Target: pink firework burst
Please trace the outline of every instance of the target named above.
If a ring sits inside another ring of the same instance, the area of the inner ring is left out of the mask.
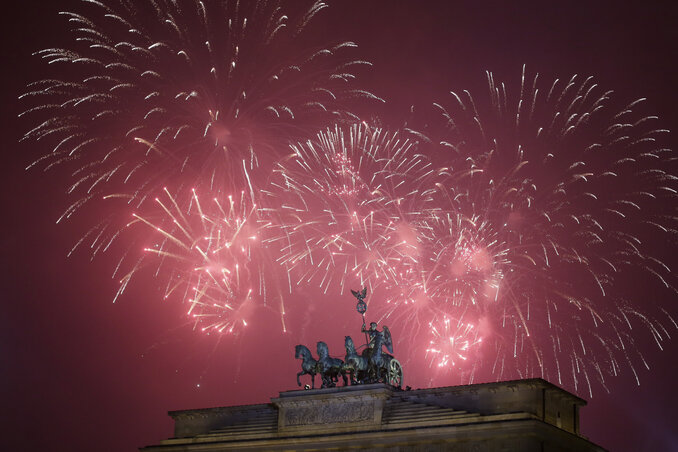
[[[518,92],[512,96],[510,90],[488,73],[489,96],[480,101],[465,91],[461,96],[453,93],[450,104],[435,103],[441,122],[425,125],[416,135],[435,161],[444,161],[447,177],[434,197],[442,212],[424,228],[424,254],[417,272],[433,307],[453,318],[469,311],[483,332],[482,355],[486,372],[498,379],[539,376],[578,388],[581,383],[591,392],[594,381],[605,387],[607,378],[628,369],[637,377],[636,364],[646,365],[637,341],[638,331],[648,331],[659,347],[676,324],[662,307],[650,306],[634,287],[634,283],[673,292],[674,278],[656,246],[658,236],[668,237],[675,232],[676,218],[665,206],[675,203],[677,179],[672,172],[672,152],[659,143],[667,131],[656,126],[657,117],[640,114],[642,100],[615,107],[611,92],[602,91],[590,78],[580,81],[578,77],[541,86],[537,77],[523,76]]]
[[[152,245],[145,247],[144,264],[157,266],[156,276],[165,281],[164,298],[178,297],[188,305],[187,314],[201,331],[237,333],[239,328],[245,327],[258,308],[270,306],[268,281],[272,278],[264,269],[270,260],[262,246],[262,235],[267,225],[260,217],[256,206],[245,193],[202,201],[194,191],[189,199],[178,200],[167,191],[165,201],[156,200],[164,214],[156,221],[135,214],[136,221],[132,223],[137,228],[143,225],[151,227],[153,232]],[[136,267],[122,279],[121,291],[139,268]],[[284,309],[281,303],[280,309],[281,317]]]
[[[320,1],[286,2],[271,0],[248,2],[223,0],[145,0],[135,1],[83,1],[75,12],[63,12],[72,38],[64,47],[45,49],[36,53],[45,63],[46,78],[30,84],[21,99],[27,104],[24,115],[33,125],[23,139],[38,144],[46,154],[31,166],[59,169],[69,176],[68,195],[72,200],[61,219],[80,213],[83,218],[97,218],[80,243],[89,246],[95,254],[108,249],[118,239],[132,209],[148,212],[158,191],[170,183],[177,193],[194,188],[218,197],[245,190],[254,195],[258,183],[265,184],[271,164],[287,149],[287,143],[307,136],[307,131],[356,117],[350,110],[357,99],[377,99],[356,86],[357,71],[370,64],[354,57],[356,44],[348,42],[309,43],[304,33],[328,5]]]
[[[281,250],[280,262],[289,269],[295,283],[316,282],[325,292],[334,286],[342,293],[350,286],[367,285],[371,289],[385,282],[398,280],[408,267],[408,263],[419,258],[419,233],[417,224],[427,213],[435,186],[425,183],[436,174],[426,158],[412,152],[412,143],[397,134],[359,124],[348,127],[337,127],[318,134],[317,138],[293,146],[294,153],[276,167],[266,203],[278,235],[270,240],[271,245]]]

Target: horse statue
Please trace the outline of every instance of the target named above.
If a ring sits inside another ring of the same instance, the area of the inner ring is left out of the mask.
[[[310,350],[306,346],[302,345],[296,345],[295,350],[295,359],[302,359],[302,371],[297,374],[297,382],[299,387],[301,384],[299,377],[306,374],[311,375],[312,381],[312,389],[314,389],[314,381],[316,373],[318,373],[318,367],[319,363],[312,356]]]
[[[346,373],[343,367],[344,362],[340,359],[330,357],[328,347],[326,343],[322,341],[317,342],[318,364],[318,370],[322,377],[322,387],[335,387],[340,374],[343,378],[344,386],[348,384]]]
[[[368,376],[368,368],[369,364],[367,359],[363,356],[357,354],[353,340],[350,336],[345,336],[345,345],[346,353],[344,365],[344,371],[350,375],[350,379],[351,385],[362,384]]]

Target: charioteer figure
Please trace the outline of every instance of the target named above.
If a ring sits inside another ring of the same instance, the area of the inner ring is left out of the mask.
[[[375,350],[374,349],[377,343],[385,346],[390,353],[393,353],[393,350],[390,332],[387,326],[384,326],[383,332],[378,330],[378,326],[376,322],[371,322],[369,328],[367,328],[364,322],[360,331],[366,333],[369,339],[365,353],[367,358],[371,358],[374,354]]]

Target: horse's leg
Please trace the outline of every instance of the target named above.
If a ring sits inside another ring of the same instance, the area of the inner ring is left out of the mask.
[[[305,374],[306,372],[303,370],[297,374],[297,380],[298,386],[301,386],[300,378],[299,378],[300,376]]]
[[[357,380],[359,384],[364,384],[365,375],[367,367],[366,363],[362,360],[357,362],[357,366],[356,379]]]
[[[384,378],[384,383],[386,383],[386,376],[387,376],[385,366],[385,361],[382,360],[379,366],[378,367],[378,377],[379,381],[382,377],[382,374],[386,374],[383,378]]]
[[[363,384],[367,384],[371,382],[372,375],[371,366],[368,364],[366,368],[363,373]]]
[[[314,389],[314,384],[315,376],[316,374],[314,373],[309,374],[311,375],[312,379],[312,389]]]

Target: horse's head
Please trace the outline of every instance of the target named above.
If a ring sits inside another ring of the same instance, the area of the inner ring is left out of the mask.
[[[329,356],[329,351],[328,347],[326,343],[320,340],[317,344],[317,352],[320,359],[321,359],[325,358]]]
[[[308,350],[305,346],[300,344],[295,346],[295,357],[296,359],[303,358],[306,356],[306,351]]]
[[[347,351],[355,350],[354,342],[350,336],[345,336],[345,347]]]

